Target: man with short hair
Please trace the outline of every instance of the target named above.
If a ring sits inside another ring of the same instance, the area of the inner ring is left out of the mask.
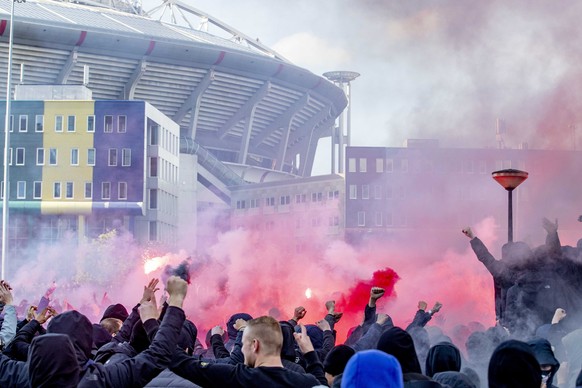
[[[306,369],[308,373],[304,374],[285,369],[280,356],[283,340],[281,328],[277,320],[271,317],[264,316],[248,321],[242,337],[242,351],[244,358],[244,364],[231,365],[227,364],[209,364],[183,354],[176,355],[171,370],[178,375],[204,387],[272,387],[310,387],[327,384],[322,365],[306,332],[305,326],[301,325],[301,333],[294,333],[295,339],[307,363]]]

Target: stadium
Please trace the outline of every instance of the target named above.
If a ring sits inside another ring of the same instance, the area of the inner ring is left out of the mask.
[[[81,118],[70,112],[61,112],[49,117],[53,105],[35,106],[36,113],[27,112],[31,107],[18,100],[70,100],[68,87],[84,88],[93,101],[143,101],[148,105],[138,109],[155,115],[137,120],[146,124],[154,116],[177,124],[178,130],[167,130],[169,136],[179,135],[179,148],[162,166],[179,169],[179,185],[172,169],[167,185],[151,179],[152,157],[163,159],[165,155],[139,140],[135,148],[119,150],[120,154],[138,158],[141,168],[131,173],[144,176],[143,189],[129,207],[125,203],[130,195],[127,182],[116,183],[117,149],[113,165],[111,147],[108,156],[111,169],[97,174],[98,165],[87,179],[94,180],[96,175],[110,176],[113,182],[85,182],[85,197],[76,199],[82,182],[65,182],[71,174],[64,169],[52,196],[48,199],[45,185],[48,168],[43,162],[34,178],[22,178],[32,167],[19,173],[18,162],[10,168],[11,181],[21,179],[22,185],[10,185],[10,209],[16,209],[9,226],[18,229],[11,235],[24,235],[17,247],[26,246],[26,240],[34,237],[33,226],[46,221],[50,224],[43,238],[54,241],[63,227],[77,232],[93,230],[95,236],[121,222],[143,240],[156,240],[175,245],[174,237],[180,221],[191,223],[201,203],[221,202],[230,208],[229,187],[254,182],[265,182],[310,176],[319,138],[331,136],[337,118],[349,102],[343,89],[323,77],[295,65],[264,45],[202,12],[180,2],[171,2],[174,11],[196,16],[203,21],[199,29],[150,18],[138,5],[121,2],[117,4],[86,1],[77,3],[42,0],[28,0],[14,3],[12,72],[14,108],[21,113],[10,112],[18,119],[22,139],[31,138],[31,125],[41,117],[43,127],[48,128],[71,116],[73,125],[90,120],[86,132],[99,132],[102,119],[107,133],[109,115],[101,117],[94,112]],[[7,0],[0,0],[0,74],[7,74],[11,3]],[[34,150],[22,149],[22,165],[34,164]],[[182,185],[192,179],[196,194],[185,195]],[[94,147],[99,165],[101,140],[95,134]],[[124,127],[132,123],[132,115],[120,112]],[[57,149],[65,143],[57,139],[53,149],[61,155],[70,151]],[[222,36],[205,31],[208,24],[218,27]],[[38,140],[47,147],[47,129]],[[1,88],[0,100],[6,100],[5,88]],[[144,140],[152,129],[143,130]],[[69,148],[76,140],[66,140]],[[118,201],[113,198],[118,187]],[[47,92],[46,85],[55,86]],[[103,192],[97,196],[97,187]]]

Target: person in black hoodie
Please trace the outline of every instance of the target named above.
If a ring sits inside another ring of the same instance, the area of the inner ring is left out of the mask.
[[[526,388],[540,388],[542,381],[540,366],[528,344],[517,340],[508,340],[500,344],[494,351],[489,362],[488,373],[489,388],[521,387]]]
[[[319,361],[304,326],[301,325],[301,333],[294,334],[297,343],[307,363],[306,371],[310,374],[303,374],[291,371],[283,367],[280,355],[283,341],[280,325],[274,318],[265,316],[248,321],[242,337],[242,351],[244,358],[244,364],[231,365],[227,364],[211,364],[199,361],[184,354],[176,354],[171,370],[178,375],[204,387],[246,387],[250,386],[265,387],[311,387],[327,383],[324,374],[322,365]]]
[[[394,356],[400,363],[402,370],[405,387],[420,386],[440,386],[440,384],[434,382],[428,377],[422,374],[420,364],[417,356],[412,338],[406,331],[398,327],[392,327],[383,333],[378,342],[377,349]]]
[[[228,339],[224,345],[229,352],[231,352],[234,346],[238,332],[238,329],[234,327],[235,324],[238,319],[242,319],[246,321],[251,320],[252,316],[246,313],[237,313],[232,315],[227,322],[226,326],[226,330],[228,334]],[[220,357],[215,354],[216,359]]]
[[[29,349],[30,354],[28,367],[29,373],[30,387],[76,387],[79,380],[81,370],[78,366],[76,352],[68,335],[60,334],[47,334],[39,336],[33,340]]]
[[[426,367],[425,372],[428,377],[433,377],[435,373],[451,371],[458,372],[461,370],[461,357],[459,349],[451,343],[442,342],[435,345],[430,348],[426,360]]]
[[[542,380],[546,385],[546,387],[554,387],[553,380],[560,366],[559,361],[555,357],[550,343],[547,339],[537,338],[536,339],[529,341],[528,344],[531,348],[535,357],[540,365],[541,370]]]

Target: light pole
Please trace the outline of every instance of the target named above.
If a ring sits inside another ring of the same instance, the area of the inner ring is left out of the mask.
[[[9,203],[9,156],[10,146],[9,148],[10,132],[11,102],[12,76],[12,61],[13,41],[14,11],[16,2],[21,3],[26,0],[12,0],[11,5],[8,52],[7,75],[6,90],[5,119],[4,156],[3,160],[4,164],[3,177],[4,184],[3,189],[3,197],[2,202],[3,206],[2,213],[2,256],[1,261],[0,278],[5,280],[5,266],[8,247],[8,223],[9,213],[8,209]]]
[[[512,191],[528,178],[528,174],[527,172],[514,169],[506,169],[493,172],[492,177],[502,186],[508,191],[508,242],[513,242],[513,216],[512,195]]]

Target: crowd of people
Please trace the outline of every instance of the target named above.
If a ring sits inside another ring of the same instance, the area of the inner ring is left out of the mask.
[[[496,260],[469,227],[464,229],[478,258],[494,276],[497,321],[495,326],[487,328],[476,322],[458,326],[448,333],[428,323],[443,306],[437,301],[429,310],[426,301],[420,301],[411,323],[405,329],[395,326],[390,315],[377,311],[377,304],[386,292],[383,288],[371,287],[368,303],[363,307],[361,324],[350,329],[344,343],[340,344],[334,328],[344,315],[337,311],[334,300],[325,303],[326,314],[315,324],[302,324],[308,311],[299,305],[287,321],[279,321],[269,316],[254,317],[244,312],[234,313],[224,327],[216,326],[200,337],[195,323],[185,318],[183,306],[189,283],[180,276],[170,276],[163,286],[166,299],[158,306],[156,295],[162,286],[156,278],[143,287],[142,299],[128,312],[122,304],[113,304],[106,308],[97,324],[76,310],[60,312],[50,306],[29,306],[26,316],[18,316],[11,285],[4,280],[0,281],[0,349],[0,387],[353,387],[582,387],[582,325],[578,325],[579,291],[575,290],[579,264],[571,249],[560,246],[556,224],[544,219],[544,227],[548,233],[546,244],[533,250],[521,243],[513,243],[504,247],[502,260]]]

